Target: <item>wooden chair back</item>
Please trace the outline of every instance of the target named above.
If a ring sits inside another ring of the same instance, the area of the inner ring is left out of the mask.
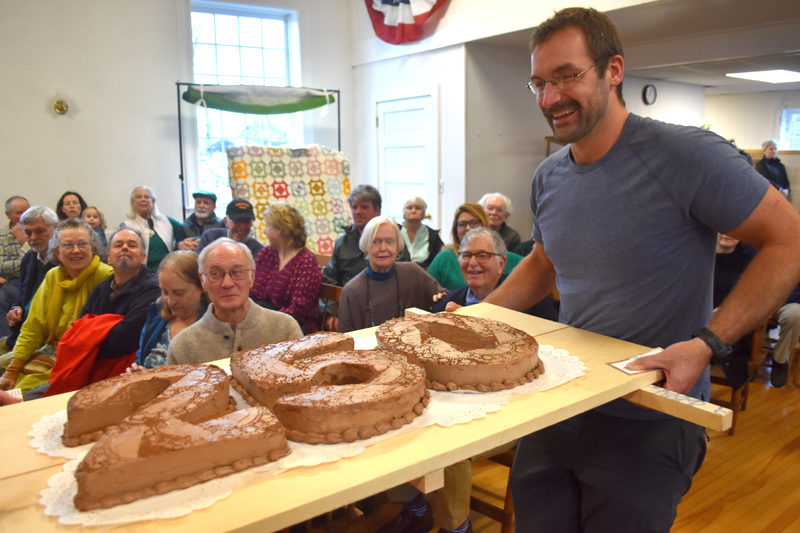
[[[317,262],[320,267],[320,268],[324,268],[327,264],[331,256],[329,255],[314,253]]]
[[[320,290],[320,299],[322,303],[320,319],[320,331],[336,331],[336,322],[338,315],[338,305],[341,295],[342,287],[323,283]]]

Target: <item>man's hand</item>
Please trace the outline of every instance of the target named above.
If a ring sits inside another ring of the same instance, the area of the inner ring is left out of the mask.
[[[22,315],[22,308],[18,306],[14,306],[7,314],[7,320],[9,327],[13,327],[21,321]]]
[[[13,382],[9,379],[4,377],[0,379],[0,390],[4,390],[5,391],[10,389],[14,387],[15,382]]]
[[[337,331],[338,322],[338,318],[336,316],[332,315],[328,317],[327,316],[326,325],[325,323],[326,331]]]
[[[125,372],[126,374],[130,374],[142,371],[146,369],[146,367],[141,366],[134,362],[127,368],[126,368]]]
[[[628,364],[627,368],[631,370],[647,370],[662,369],[666,377],[665,389],[684,394],[689,392],[711,359],[711,349],[699,337],[688,341],[678,342],[668,347],[660,353],[650,356],[641,358]]]
[[[21,399],[16,397],[11,394],[4,391],[0,391],[0,406],[13,404],[18,403],[22,401]]]
[[[462,307],[462,306],[452,301],[446,303],[445,310],[447,312],[453,312]]]
[[[195,251],[199,242],[199,238],[193,237],[195,238],[187,238],[183,240],[178,244],[178,248],[181,250]]]
[[[26,241],[26,237],[22,225],[18,222],[10,226],[10,233],[13,234],[19,243],[20,246],[24,245]]]
[[[445,291],[441,292],[440,292],[433,295],[433,302],[437,302],[443,298],[448,293]]]

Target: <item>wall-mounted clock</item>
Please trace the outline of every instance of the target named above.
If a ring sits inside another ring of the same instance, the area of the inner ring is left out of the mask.
[[[656,100],[657,96],[657,92],[656,87],[652,84],[648,84],[643,87],[642,94],[642,99],[645,105],[652,105]]]

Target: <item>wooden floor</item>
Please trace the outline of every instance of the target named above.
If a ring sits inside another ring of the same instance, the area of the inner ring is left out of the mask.
[[[773,533],[786,532],[800,532],[800,387],[790,384],[780,389],[769,386],[769,369],[764,367],[751,385],[747,409],[739,415],[735,436],[717,432],[709,432],[708,451],[703,465],[693,481],[693,486],[679,506],[672,533],[709,533],[721,531],[741,533],[761,531]],[[509,469],[487,461],[474,461],[473,466],[473,494],[501,505]],[[340,533],[373,533],[379,526],[392,518],[400,510],[397,504],[384,504],[377,512],[367,516],[341,518],[327,525],[311,528],[313,532]],[[501,533],[499,524],[473,511],[470,516],[474,533]],[[712,388],[712,395],[725,395],[724,388]]]

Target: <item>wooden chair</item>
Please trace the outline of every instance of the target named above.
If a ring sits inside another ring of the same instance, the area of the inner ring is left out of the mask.
[[[731,393],[730,400],[724,400],[717,398],[711,398],[711,402],[733,410],[733,418],[728,434],[733,437],[739,412],[746,409],[749,390],[749,382],[763,363],[768,354],[768,350],[764,346],[769,319],[764,319],[752,332],[752,336],[748,366],[748,380],[740,388],[733,388],[720,366],[712,364],[711,369],[711,383],[724,386],[731,387]]]
[[[501,533],[513,533],[514,529],[514,513],[510,487],[507,481],[503,507],[501,508],[493,504],[483,500],[473,495],[470,499],[470,508],[475,511],[484,515],[500,523],[501,525]],[[514,460],[516,450],[516,446],[512,444],[506,447],[504,451],[488,457],[486,459],[509,468],[509,480],[510,478],[510,470]]]
[[[320,299],[322,303],[322,309],[320,319],[320,331],[327,331],[335,330],[335,328],[329,328],[328,323],[332,316],[335,320],[338,315],[338,305],[341,296],[342,288],[334,285],[323,283],[320,292]]]
[[[320,268],[324,268],[327,264],[331,256],[330,255],[320,254],[314,253],[317,262],[320,267]]]

